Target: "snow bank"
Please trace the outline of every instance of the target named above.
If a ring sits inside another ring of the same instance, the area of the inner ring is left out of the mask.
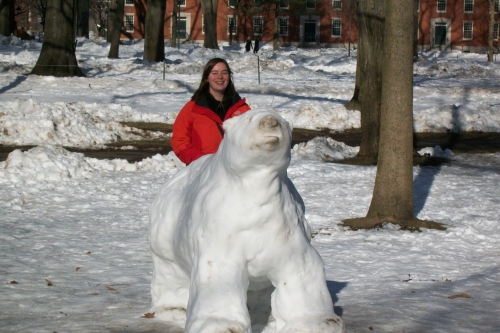
[[[490,102],[480,102],[472,105],[459,105],[455,104],[442,107],[437,106],[418,112],[414,113],[414,130],[417,132],[452,132],[456,133],[463,132],[479,131],[486,132],[500,132],[500,104],[494,104]]]
[[[24,100],[16,99],[0,105],[0,143],[7,145],[37,145],[50,144],[77,147],[96,148],[121,140],[139,140],[145,137],[154,138],[165,137],[165,134],[157,132],[146,132],[121,125],[118,121],[160,120],[161,116],[134,113],[130,107],[117,104],[108,104],[102,105],[94,103],[89,104],[84,102],[72,103],[57,102],[53,103],[42,103],[32,99]]]
[[[183,168],[185,165],[177,158],[173,152],[163,156],[158,154],[150,158],[147,158],[139,162],[131,163],[123,159],[105,160],[84,157],[83,153],[78,153],[70,152],[61,147],[44,145],[33,148],[25,152],[19,150],[15,150],[10,153],[6,161],[0,163],[0,183],[18,182],[23,181],[30,183],[41,181],[67,181],[73,178],[88,178],[92,177],[92,173],[103,171],[112,171],[116,172],[123,171],[131,172],[140,171],[167,172],[176,172],[176,169]]]
[[[279,114],[292,124],[294,128],[317,129],[327,128],[336,131],[343,131],[349,129],[360,127],[360,112],[354,111],[346,110],[344,106],[334,105],[328,107],[320,105],[302,105],[294,112],[279,112]]]
[[[309,159],[310,160],[315,160],[327,162],[330,162],[354,157],[359,152],[359,147],[351,147],[341,142],[338,142],[328,137],[317,137],[307,142],[294,145],[292,152],[292,160],[296,161]]]

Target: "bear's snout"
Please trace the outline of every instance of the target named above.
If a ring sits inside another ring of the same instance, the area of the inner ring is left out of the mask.
[[[279,124],[278,120],[274,117],[270,115],[264,117],[260,120],[259,127],[263,129],[271,129],[278,126]]]

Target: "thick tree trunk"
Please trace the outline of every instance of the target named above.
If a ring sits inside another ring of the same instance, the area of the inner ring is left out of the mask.
[[[372,201],[367,216],[369,218],[391,217],[403,220],[413,219],[413,175],[412,171],[413,159],[413,133],[412,129],[413,115],[412,111],[413,95],[413,18],[413,12],[407,9],[412,7],[413,0],[386,0],[386,12],[385,35],[383,52],[384,56],[382,84],[382,100],[380,138],[380,146],[377,171]]]
[[[414,26],[414,30],[413,37],[414,35],[413,42],[413,51],[414,61],[415,63],[418,59],[418,31],[419,27],[418,20],[418,13],[420,2],[420,0],[414,0],[414,4],[413,2],[414,7],[413,11],[414,19],[413,17]]]
[[[145,32],[144,59],[150,61],[159,62],[164,60],[164,21],[166,6],[166,0],[148,0],[147,5],[146,17]]]
[[[77,27],[77,36],[83,36],[81,37],[89,38],[89,0],[78,0],[78,6]]]
[[[42,48],[39,57],[35,66],[30,74],[61,77],[72,76],[84,76],[78,65],[75,54],[75,27],[74,23],[76,10],[74,0],[48,0],[47,4],[45,33]]]
[[[11,32],[10,9],[10,5],[9,0],[0,0],[0,34],[6,36],[10,36]]]
[[[489,26],[488,37],[488,60],[489,62],[493,62],[494,47],[493,46],[493,38],[495,19],[495,10],[494,12],[495,6],[495,0],[489,0],[490,10]]]
[[[353,97],[351,99],[344,107],[348,110],[354,110],[361,111],[361,105],[359,101],[360,83],[362,79],[361,77],[361,73],[360,66],[362,62],[360,59],[361,58],[363,54],[360,50],[360,46],[363,44],[359,42],[361,35],[362,34],[358,34],[358,51],[356,69],[355,85]]]
[[[201,0],[201,5],[204,17],[205,23],[204,48],[219,49],[217,39],[217,14],[218,0]]]
[[[359,82],[359,99],[361,110],[361,124],[362,136],[358,156],[371,158],[375,158],[378,154],[379,142],[381,94],[382,88],[382,63],[387,62],[383,55],[384,28],[385,20],[384,16],[385,0],[360,0],[358,3],[358,11],[359,37],[358,59],[359,65],[356,69],[360,71]]]
[[[124,4],[125,0],[110,0],[110,7],[108,19],[108,38],[111,44],[109,53],[107,58],[119,58],[119,45],[122,28],[123,24],[124,8]]]

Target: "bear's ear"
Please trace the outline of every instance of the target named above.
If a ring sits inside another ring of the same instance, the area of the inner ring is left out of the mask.
[[[237,118],[239,117],[233,117],[235,118],[230,118],[224,121],[223,126],[224,130],[226,131],[230,131],[232,127],[233,127],[235,123],[238,119]]]

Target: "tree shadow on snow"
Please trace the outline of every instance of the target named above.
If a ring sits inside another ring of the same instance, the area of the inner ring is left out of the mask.
[[[326,283],[327,283],[327,287],[332,298],[332,300],[334,304],[338,302],[338,299],[337,294],[348,285],[348,282],[341,282],[331,281],[327,280]],[[343,308],[340,306],[334,306],[334,311],[338,316],[342,317],[343,312]]]
[[[18,86],[28,78],[25,76],[17,76],[15,80],[7,85],[1,88],[0,89],[0,94],[3,93],[4,93]]]

